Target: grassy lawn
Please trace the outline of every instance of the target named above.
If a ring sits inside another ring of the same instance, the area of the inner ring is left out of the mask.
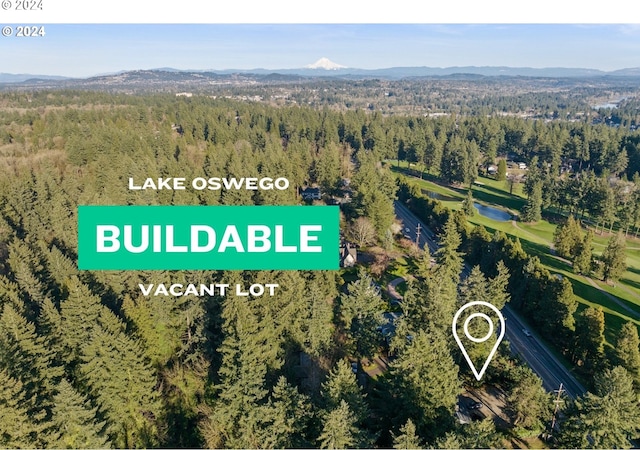
[[[406,256],[399,256],[392,261],[386,271],[382,275],[379,282],[383,289],[385,289],[389,282],[396,278],[400,277],[404,277],[408,275],[415,267],[412,263],[410,264]]]
[[[541,221],[535,224],[523,223],[522,222],[518,223],[518,226],[539,238],[541,238],[544,243],[548,245],[549,243],[553,242],[553,237],[556,227],[557,226],[546,221]]]
[[[503,181],[497,181],[489,178],[479,177],[477,181],[483,185],[474,184],[473,189],[473,195],[476,200],[489,204],[499,205],[510,210],[514,213],[518,213],[526,203],[526,199],[518,195],[509,194],[508,188]],[[518,189],[514,186],[514,193],[521,193],[522,185],[517,185]],[[465,197],[466,195],[466,189],[463,189]]]
[[[613,342],[615,334],[626,321],[630,320],[640,326],[640,321],[631,318],[630,313],[590,284],[582,277],[573,273],[570,265],[551,255],[550,249],[556,225],[544,220],[534,224],[518,222],[516,226],[510,221],[501,222],[485,217],[477,213],[468,221],[475,225],[482,225],[491,233],[500,230],[512,237],[518,237],[527,254],[538,256],[543,264],[553,273],[557,273],[569,279],[573,286],[574,292],[582,308],[589,306],[602,306],[607,326],[606,337],[609,342]],[[595,279],[600,287],[640,315],[640,240],[628,237],[627,269],[615,287]],[[509,194],[507,184],[492,179],[481,177],[477,180],[484,185],[473,185],[473,196],[479,203],[498,207],[516,212],[527,202],[522,193],[522,185],[514,185],[514,194]],[[467,187],[451,187],[440,184],[435,177],[425,175],[425,179],[409,177],[424,190],[438,193],[448,199],[442,203],[453,211],[461,208],[461,201],[466,197]],[[594,253],[600,255],[604,249],[610,237],[607,232],[602,235],[596,234],[594,238]],[[394,169],[396,173],[402,174],[406,165],[401,163],[400,170]]]
[[[406,249],[396,244],[393,251],[390,255],[391,261],[386,269],[379,278],[375,278],[375,281],[380,285],[383,297],[386,299],[390,299],[387,293],[386,289],[389,283],[393,280],[400,277],[405,278],[417,270],[416,260],[406,254]],[[396,287],[396,291],[401,295],[404,295],[407,289],[406,283],[401,283]]]
[[[509,188],[507,185],[506,181],[498,181],[492,178],[488,178],[483,176],[480,176],[477,181],[483,183],[485,188],[497,193],[500,196],[507,198],[512,197],[521,198],[522,200],[526,200],[526,196],[523,192],[523,184],[519,183],[513,185],[513,194],[514,195],[510,196],[508,192]]]

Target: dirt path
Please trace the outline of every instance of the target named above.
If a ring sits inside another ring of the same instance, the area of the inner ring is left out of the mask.
[[[538,236],[537,236],[530,232],[519,227],[516,221],[514,220],[511,221],[511,222],[514,227],[515,228],[520,231],[528,235],[533,237],[537,240],[538,239],[542,239]],[[553,248],[553,244],[552,243],[548,243],[545,241],[550,247],[551,248]]]
[[[498,388],[492,385],[485,385],[480,388],[476,388],[466,387],[466,396],[476,401],[480,401],[483,405],[478,411],[485,417],[491,418],[498,427],[505,429],[511,427],[511,421],[506,412],[507,405],[505,392]]]
[[[616,304],[629,313],[630,316],[640,321],[640,315],[634,310],[630,308],[622,302],[615,296],[609,293],[600,287],[595,281],[588,277],[583,276],[589,283],[590,285],[599,290],[606,296]]]
[[[399,277],[390,281],[388,285],[387,286],[387,290],[390,296],[394,299],[400,301],[402,300],[402,297],[396,290],[397,285],[403,282],[407,282],[407,279],[403,277]]]
[[[603,244],[596,242],[593,243],[594,246],[605,247],[608,245],[604,244]],[[640,250],[640,247],[626,247],[626,250]]]
[[[375,356],[373,360],[365,359],[362,360],[362,366],[365,373],[372,378],[376,378],[381,375],[388,370],[388,366],[389,362],[385,357],[381,356]]]
[[[629,288],[623,284],[619,282],[618,287],[637,298],[639,298],[640,300],[640,293],[634,291]]]

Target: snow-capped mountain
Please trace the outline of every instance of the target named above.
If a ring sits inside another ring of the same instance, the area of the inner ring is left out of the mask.
[[[312,69],[318,69],[331,70],[344,69],[348,67],[333,62],[325,57],[319,58],[319,60],[312,64],[305,66],[305,68]]]

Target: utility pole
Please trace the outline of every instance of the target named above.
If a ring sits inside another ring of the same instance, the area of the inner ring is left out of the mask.
[[[420,223],[418,223],[416,229],[416,244],[418,247],[420,246],[419,241],[421,231],[421,227]]]
[[[564,402],[561,399],[561,394],[566,391],[564,391],[562,382],[561,382],[558,390],[554,390],[557,394],[556,400],[554,400],[555,407],[554,410],[551,426],[550,435],[552,435],[553,434],[556,423],[556,419],[557,413],[559,409],[560,404]]]

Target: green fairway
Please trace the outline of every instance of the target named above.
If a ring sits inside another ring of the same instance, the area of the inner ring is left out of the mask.
[[[630,236],[627,240],[627,269],[614,287],[599,280],[593,280],[606,294],[592,285],[583,277],[573,273],[570,264],[552,255],[550,250],[556,225],[543,220],[534,224],[511,221],[497,221],[481,215],[476,210],[476,214],[468,219],[472,225],[483,225],[490,233],[501,231],[512,237],[519,238],[523,247],[528,254],[538,256],[547,269],[569,279],[579,303],[584,306],[601,306],[605,313],[607,328],[606,335],[608,342],[613,342],[616,333],[625,322],[630,320],[640,326],[640,279],[640,241]],[[477,184],[473,184],[472,193],[475,201],[483,205],[491,206],[517,214],[526,201],[522,193],[522,185],[514,185],[514,193],[509,195],[507,183],[480,177]],[[394,167],[394,171],[418,184],[423,191],[434,192],[446,198],[442,203],[447,207],[454,210],[461,209],[461,203],[467,193],[467,187],[453,187],[440,184],[435,177],[423,175],[427,180],[406,175],[403,164],[399,170]],[[606,246],[610,236],[605,233],[594,235],[594,254],[600,255]]]

